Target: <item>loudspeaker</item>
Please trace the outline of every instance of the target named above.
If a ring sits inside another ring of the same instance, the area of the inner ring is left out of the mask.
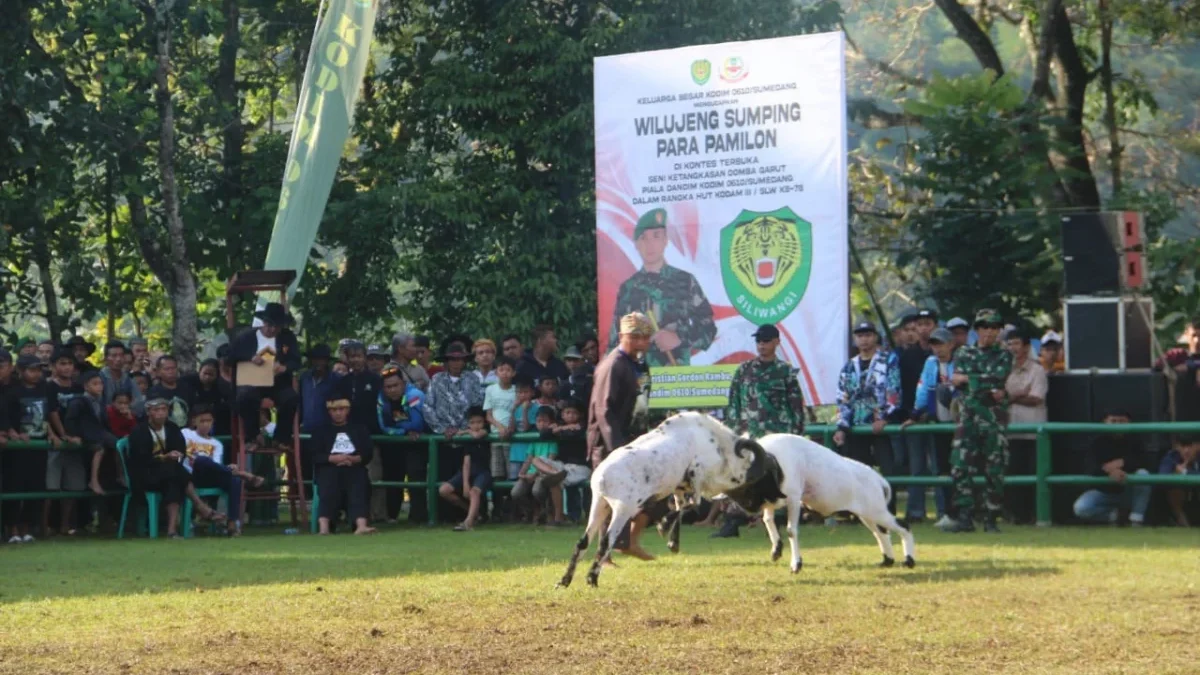
[[[1127,296],[1105,297],[1070,297],[1066,300],[1064,327],[1066,336],[1065,353],[1067,371],[1086,372],[1095,369],[1105,372],[1119,372],[1127,370],[1149,370],[1152,364],[1151,351],[1154,317],[1153,299]]]
[[[1156,422],[1169,420],[1167,405],[1167,380],[1161,372],[1094,374],[1059,373],[1048,377],[1047,411],[1049,420],[1056,422],[1100,422],[1106,413],[1119,411],[1130,414],[1134,422]],[[1091,468],[1088,458],[1095,435],[1072,433],[1051,434],[1052,460],[1052,474],[1084,474]],[[1087,487],[1055,486],[1052,492],[1052,520],[1057,523],[1073,522],[1072,503]],[[1169,436],[1164,434],[1139,434],[1138,439],[1146,455],[1146,464],[1153,465],[1169,445]]]
[[[1076,214],[1062,217],[1061,241],[1063,254],[1066,295],[1097,295],[1118,294],[1129,289],[1141,288],[1145,282],[1142,254],[1142,215],[1134,212],[1107,212]]]

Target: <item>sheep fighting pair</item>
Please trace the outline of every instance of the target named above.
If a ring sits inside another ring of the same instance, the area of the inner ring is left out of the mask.
[[[648,434],[615,451],[600,464],[591,478],[592,503],[586,530],[577,543],[560,586],[570,586],[579,558],[609,522],[586,580],[595,587],[603,564],[609,560],[619,533],[644,505],[673,495],[681,507],[686,494],[710,498],[724,495],[751,513],[761,513],[771,540],[772,561],[782,555],[782,542],[774,521],[774,510],[787,507],[792,573],[800,572],[802,564],[797,533],[802,505],[822,515],[845,511],[855,514],[876,538],[883,555],[883,567],[895,564],[891,532],[902,536],[906,567],[915,566],[915,545],[910,528],[887,510],[892,488],[878,473],[861,463],[843,457],[803,437],[787,434],[770,434],[759,441],[739,437],[718,421],[703,413],[689,412],[673,415]],[[678,552],[678,511],[667,526],[670,549]]]

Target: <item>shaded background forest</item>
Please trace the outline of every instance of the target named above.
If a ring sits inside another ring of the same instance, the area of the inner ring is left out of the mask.
[[[789,0],[447,0],[382,2],[373,53],[351,135],[297,301],[308,341],[332,341],[349,334],[383,339],[396,327],[495,335],[552,322],[567,340],[595,329],[595,285],[591,58],[598,55],[841,29],[848,35],[853,309],[857,316],[931,303],[949,316],[986,304],[1046,327],[1060,325],[1062,279],[1057,220],[1066,211],[1138,208],[1149,217],[1148,260],[1161,340],[1172,340],[1187,316],[1200,312],[1195,273],[1200,261],[1200,5],[1166,0],[793,1]],[[223,328],[224,280],[236,270],[261,267],[273,223],[295,105],[316,17],[318,0],[7,0],[0,4],[0,330],[5,336],[81,333],[100,339],[141,335],[191,361]]]

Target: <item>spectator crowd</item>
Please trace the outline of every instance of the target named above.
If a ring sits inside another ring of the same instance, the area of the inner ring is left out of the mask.
[[[302,351],[285,308],[273,302],[255,315],[261,325],[245,330],[188,374],[171,354],[151,354],[145,340],[110,341],[100,350],[79,335],[64,342],[23,340],[0,354],[0,446],[28,440],[48,441],[51,451],[10,448],[0,452],[5,493],[78,492],[78,499],[4,501],[4,540],[13,543],[111,525],[116,488],[162,494],[169,536],[176,536],[179,507],[191,501],[197,515],[237,535],[247,517],[240,512],[242,491],[264,489],[280,481],[273,465],[238,461],[237,453],[293,445],[293,417],[304,440],[301,472],[317,486],[320,532],[334,531],[343,512],[355,533],[370,533],[377,524],[397,522],[404,513],[405,489],[372,487],[372,482],[427,482],[427,444],[377,446],[371,436],[417,437],[431,432],[447,439],[439,454],[437,495],[456,530],[469,531],[486,520],[562,526],[583,517],[592,465],[585,433],[600,343],[591,335],[561,351],[554,328],[539,325],[528,343],[513,333],[494,340],[450,334],[436,346],[428,337],[400,332],[387,346],[346,338],[335,346],[316,344]],[[932,506],[925,487],[908,488],[905,515],[910,523],[935,517],[942,526],[961,527],[972,511],[1004,508],[1009,522],[1033,522],[1033,488],[1008,488],[1000,505],[990,490],[980,505],[958,489],[957,469],[965,476],[1009,473],[1033,474],[1036,451],[1032,435],[1003,433],[1003,424],[1045,422],[1048,376],[1062,370],[1062,338],[1052,331],[1042,335],[1036,354],[1030,332],[1001,324],[993,313],[941,323],[932,309],[907,314],[893,329],[890,350],[870,321],[853,326],[855,353],[839,373],[835,443],[839,452],[891,475],[955,475],[956,489],[934,488]],[[1180,436],[1156,465],[1132,435],[1097,435],[1090,455],[1093,472],[1111,483],[1083,493],[1073,506],[1079,520],[1144,523],[1152,491],[1125,481],[1135,473],[1200,473],[1200,436]],[[805,412],[794,369],[776,357],[780,333],[767,324],[754,333],[759,353],[736,372],[723,420],[741,433],[803,432]],[[1156,367],[1173,371],[1180,419],[1200,419],[1200,318],[1188,326],[1185,346],[1167,352]],[[951,421],[971,430],[977,420],[982,445],[1002,438],[967,467],[950,434],[920,433],[920,424]],[[1193,494],[1181,489],[1166,490],[1172,522],[1185,526],[1195,517]],[[407,519],[421,525],[429,519],[424,488],[408,488]],[[199,488],[221,488],[228,496],[225,514],[195,492]],[[984,350],[1004,369],[994,383],[977,370]],[[267,373],[255,386],[235,383],[243,366]],[[728,510],[721,535],[733,536],[746,516]],[[1132,421],[1127,411],[1111,410],[1103,421],[1116,424]],[[884,435],[887,424],[903,425],[905,433]],[[988,436],[988,424],[999,424],[1000,436]],[[220,440],[238,434],[230,449]],[[712,524],[719,507],[701,521]],[[864,425],[875,433],[851,433]],[[125,452],[125,473],[116,453]]]

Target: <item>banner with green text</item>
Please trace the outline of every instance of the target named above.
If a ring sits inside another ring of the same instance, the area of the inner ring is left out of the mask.
[[[651,408],[708,408],[724,406],[736,365],[756,357],[756,327],[773,323],[782,335],[777,355],[794,368],[807,404],[835,403],[838,371],[845,360],[849,336],[848,210],[844,46],[840,32],[599,57],[594,63],[598,323],[602,348],[615,345],[620,317],[634,310],[648,315],[654,333],[647,358],[652,374]]]
[[[317,24],[302,86],[283,179],[279,204],[265,265],[268,270],[294,269],[298,275],[288,294],[294,293],[299,284],[325,208],[345,143],[349,135],[355,107],[369,57],[378,0],[329,0]]]

